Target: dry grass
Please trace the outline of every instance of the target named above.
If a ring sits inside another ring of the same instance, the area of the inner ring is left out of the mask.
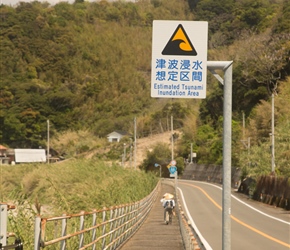
[[[63,152],[66,156],[66,158],[75,157],[82,157],[88,159],[92,158],[97,155],[105,155],[110,149],[113,144],[109,143],[106,138],[101,138],[94,136],[91,132],[87,131],[80,131],[76,132],[68,132],[61,134],[56,135],[51,141],[52,148],[62,154]],[[136,166],[140,166],[140,165],[146,157],[148,150],[152,150],[157,143],[163,143],[167,144],[170,149],[171,147],[171,131],[167,131],[159,134],[150,135],[152,136],[137,139],[136,164]],[[125,167],[129,168],[130,164],[129,157],[126,157],[127,161],[125,163]],[[181,132],[177,130],[173,131],[173,133],[181,134]],[[132,159],[131,165],[133,165],[133,155],[131,161]]]
[[[85,131],[68,131],[64,133],[56,134],[51,140],[51,147],[55,150],[61,155],[63,155],[67,158],[75,156],[85,152],[89,152],[96,149],[104,147],[109,144],[106,138],[100,138],[96,136],[91,132],[87,130],[83,130]]]
[[[64,212],[68,214],[78,213],[82,210],[87,211],[128,203],[140,200],[150,193],[156,185],[158,179],[152,174],[147,174],[141,171],[136,171],[123,168],[114,164],[110,166],[103,162],[92,159],[90,160],[85,159],[77,160],[72,159],[58,164],[26,164],[16,165],[12,167],[8,165],[1,165],[1,177],[0,202],[16,205],[16,207],[9,219],[9,231],[14,233],[23,240],[25,249],[33,249],[33,239],[34,221],[36,214],[41,214],[42,217],[47,217],[60,215]]]

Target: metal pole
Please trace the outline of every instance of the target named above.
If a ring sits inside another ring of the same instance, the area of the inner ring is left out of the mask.
[[[130,144],[129,145],[130,147],[129,152],[130,150],[129,155],[129,166],[131,170],[132,167],[132,150],[133,146],[131,145],[133,145],[132,140],[132,138],[130,138]]]
[[[175,197],[177,194],[177,183],[178,171],[176,171],[175,174]]]
[[[39,250],[40,248],[41,232],[41,219],[40,215],[38,215],[35,217],[34,232],[34,250]]]
[[[0,202],[0,244],[1,242],[2,246],[6,246],[7,242],[7,227],[8,209],[8,205],[6,204],[1,204]]]
[[[125,167],[126,155],[126,143],[124,143],[124,147],[123,160],[123,167]]]
[[[137,132],[136,125],[136,116],[134,119],[134,167],[136,171],[136,153],[137,149],[136,134],[136,130]]]
[[[192,163],[192,157],[193,159],[192,154],[192,142],[191,144],[191,148],[190,159],[190,163]]]
[[[222,213],[222,250],[231,250],[231,186],[231,144],[232,112],[232,61],[224,62],[207,61],[207,67],[211,72],[224,86],[223,120],[223,194],[223,200],[222,204],[223,208]],[[220,76],[216,74],[215,69],[220,69],[224,71],[224,81]]]
[[[50,154],[49,149],[50,145],[49,147],[49,138],[50,140],[49,135],[49,126],[50,128],[49,124],[49,120],[47,120],[47,162],[49,165],[49,154]]]
[[[230,218],[231,212],[231,137],[232,131],[231,133],[232,121],[232,63],[225,71],[224,76],[224,102],[223,109],[224,116],[223,125],[224,129],[223,136],[223,197],[225,197],[223,201],[223,246],[223,250],[231,250],[231,216]]]
[[[275,140],[274,123],[274,93],[272,93],[272,117],[271,122],[272,130],[271,128],[272,138],[271,136],[272,142],[271,153],[272,157],[271,162],[271,168],[272,174],[275,174]]]
[[[246,113],[242,112],[243,122],[243,140],[245,140],[245,114]]]
[[[171,158],[173,161],[174,157],[174,148],[173,133],[173,117],[171,114],[171,135],[172,149],[172,156]]]
[[[130,150],[130,170],[132,167],[132,145],[131,143]]]
[[[67,219],[65,217],[66,217],[66,214],[61,215],[65,218],[63,218],[62,221],[62,223],[61,236],[62,237],[66,236],[67,230]],[[61,250],[65,250],[66,248],[66,240],[62,240],[60,244],[60,248]]]

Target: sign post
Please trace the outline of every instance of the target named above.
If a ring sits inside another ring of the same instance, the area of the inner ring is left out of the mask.
[[[189,21],[161,21],[157,20],[153,21],[152,52],[151,83],[151,97],[160,98],[206,98],[206,73],[207,69],[224,85],[223,122],[223,215],[222,220],[223,228],[222,235],[223,233],[222,250],[231,250],[231,158],[231,136],[232,104],[232,61],[214,62],[207,61],[208,27],[208,23],[201,21],[197,22]],[[224,80],[214,71],[218,69],[224,71]]]
[[[222,194],[223,198],[222,205],[222,244],[222,250],[231,250],[231,154],[232,140],[231,142],[232,134],[232,76],[232,61],[208,61],[208,68],[213,75],[224,85],[224,91],[223,114],[223,172],[223,187]],[[215,70],[219,70],[223,70],[224,74],[224,80],[218,75],[216,74]]]

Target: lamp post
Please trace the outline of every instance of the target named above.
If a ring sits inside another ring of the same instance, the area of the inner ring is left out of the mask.
[[[160,179],[161,177],[161,165],[157,163],[154,164],[155,167],[159,167],[160,169]]]

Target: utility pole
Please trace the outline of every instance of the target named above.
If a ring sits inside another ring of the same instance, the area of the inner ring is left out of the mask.
[[[125,168],[126,154],[126,143],[122,144],[124,145],[124,149],[123,158],[123,167]]]
[[[136,135],[137,131],[136,124],[136,116],[134,119],[134,168],[136,171],[136,154],[137,148]]]
[[[245,139],[245,114],[246,113],[242,112],[243,122],[243,142]]]
[[[49,124],[49,120],[47,120],[47,162],[49,165],[49,158],[50,150],[49,152],[50,145],[49,147],[50,134],[49,129],[50,125]]]
[[[271,157],[272,155],[271,164],[271,168],[272,174],[275,174],[275,140],[274,123],[274,90],[272,93],[272,111],[271,116],[272,114],[271,125],[271,140],[272,138],[271,145]]]
[[[132,150],[133,146],[131,144],[130,149],[130,169],[132,169]]]

